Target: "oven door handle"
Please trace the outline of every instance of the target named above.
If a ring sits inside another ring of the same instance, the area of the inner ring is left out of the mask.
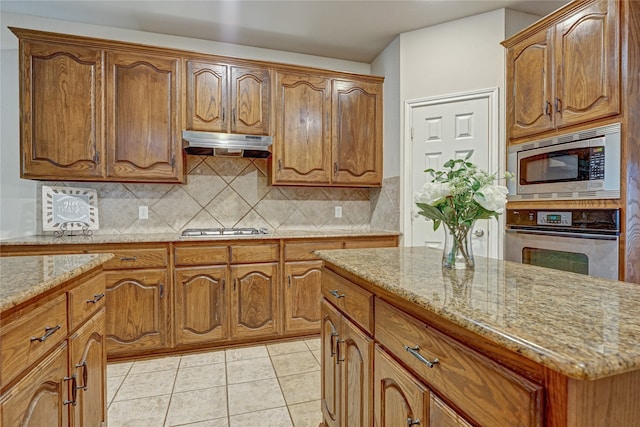
[[[542,235],[564,237],[580,238],[600,240],[609,240],[613,241],[618,240],[618,236],[614,235],[606,235],[598,234],[584,233],[576,232],[578,233],[569,232],[553,231],[541,230],[519,229],[510,229],[508,228],[504,230],[506,233],[521,234],[529,234]]]

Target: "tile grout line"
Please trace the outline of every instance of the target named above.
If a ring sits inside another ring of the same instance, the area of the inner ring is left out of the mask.
[[[168,419],[168,415],[173,397],[174,392],[178,374],[182,360],[182,356],[180,356],[180,360],[178,363],[175,374],[172,387],[171,392],[169,396],[169,400],[162,425],[166,427],[167,419]]]

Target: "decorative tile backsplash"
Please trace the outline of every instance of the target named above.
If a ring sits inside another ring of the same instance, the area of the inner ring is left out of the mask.
[[[187,156],[187,184],[94,183],[82,182],[70,182],[40,183],[38,199],[41,204],[40,192],[42,185],[49,185],[90,188],[96,189],[98,196],[98,209],[100,217],[100,228],[95,234],[156,233],[173,233],[188,228],[239,227],[265,227],[271,230],[284,229],[300,229],[399,230],[399,177],[386,178],[381,189],[356,188],[274,187],[267,184],[267,164],[265,159],[253,159],[198,156]],[[149,218],[145,220],[138,219],[138,206],[148,206]],[[343,213],[342,218],[334,218],[335,206],[342,206]],[[38,233],[42,233],[41,206],[37,219]]]

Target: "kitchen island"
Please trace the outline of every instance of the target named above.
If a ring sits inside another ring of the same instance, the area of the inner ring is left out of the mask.
[[[322,283],[323,297],[323,415],[327,425],[350,425],[362,415],[364,424],[378,426],[400,424],[389,417],[401,415],[403,425],[422,419],[422,425],[635,426],[640,425],[640,294],[639,285],[601,279],[532,266],[477,257],[475,270],[470,272],[441,269],[441,250],[422,248],[384,248],[340,251],[318,251],[324,262]]]
[[[8,426],[57,426],[80,425],[103,426],[106,420],[106,360],[104,348],[105,312],[105,280],[101,265],[113,258],[113,254],[6,257],[0,258],[0,424]]]

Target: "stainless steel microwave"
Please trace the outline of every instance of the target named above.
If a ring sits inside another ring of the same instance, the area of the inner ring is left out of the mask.
[[[514,174],[514,180],[508,183],[509,191],[508,200],[523,200],[554,199],[559,200],[620,198],[620,167],[621,163],[620,146],[620,124],[616,124],[548,139],[511,146],[507,154],[507,170]]]

